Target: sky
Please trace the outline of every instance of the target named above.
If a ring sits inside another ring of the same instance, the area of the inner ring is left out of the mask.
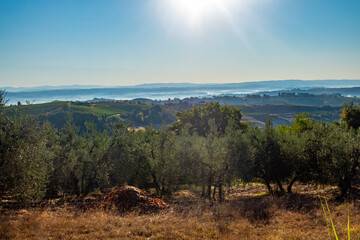
[[[133,85],[145,83],[173,83],[180,82],[203,83],[222,83],[290,79],[312,80],[317,79],[360,79],[360,0],[147,0],[0,0],[0,87],[20,87],[50,85],[97,85],[116,86]]]

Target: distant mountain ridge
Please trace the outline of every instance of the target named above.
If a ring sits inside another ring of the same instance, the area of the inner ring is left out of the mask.
[[[296,90],[297,91],[314,91],[318,94],[330,92],[333,93],[338,89],[345,93],[354,96],[360,96],[360,91],[355,87],[360,87],[360,80],[282,80],[278,81],[268,81],[254,82],[206,84],[182,83],[164,83],[144,84],[132,86],[112,87],[92,85],[49,86],[26,88],[4,88],[7,93],[7,98],[11,104],[28,101],[38,103],[50,102],[55,100],[68,101],[86,101],[96,98],[100,98],[122,100],[130,100],[136,98],[145,98],[163,100],[170,98],[205,97],[218,96],[243,96],[248,94],[267,93],[271,93]],[[354,88],[354,89],[347,91],[347,88]],[[320,89],[333,89],[326,91]]]
[[[360,86],[360,80],[351,80],[345,79],[343,80],[280,80],[258,81],[251,82],[231,83],[185,83],[154,83],[134,85],[122,86],[114,86],[92,85],[73,85],[51,86],[22,87],[0,87],[0,89],[4,89],[8,92],[25,92],[59,90],[66,90],[89,89],[98,89],[121,88],[182,88],[186,87],[197,88],[201,88],[205,87],[210,88],[224,88],[243,87],[247,88],[252,87],[259,87],[266,88],[273,87],[273,83],[289,89],[298,88],[305,88],[328,87],[353,87]]]

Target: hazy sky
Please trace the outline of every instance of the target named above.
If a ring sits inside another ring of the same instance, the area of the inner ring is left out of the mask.
[[[173,82],[216,83],[285,79],[360,79],[360,0],[56,0],[0,0],[0,86],[26,86],[79,84],[86,85],[130,85],[157,82]]]

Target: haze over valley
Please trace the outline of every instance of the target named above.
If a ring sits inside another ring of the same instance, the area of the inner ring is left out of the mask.
[[[131,100],[137,98],[145,98],[153,100],[164,100],[177,98],[181,99],[193,97],[200,98],[218,96],[233,96],[242,97],[253,94],[261,94],[276,95],[281,92],[307,93],[318,94],[331,94],[338,93],[344,96],[351,97],[360,97],[360,80],[316,80],[312,81],[290,80],[284,80],[282,81],[265,81],[255,82],[207,84],[176,83],[146,84],[131,86],[107,87],[94,85],[90,86],[82,85],[54,86],[32,87],[22,88],[4,87],[7,93],[8,104],[26,103],[26,101],[33,103],[42,103],[54,101],[88,101],[95,98],[99,99],[118,100]]]

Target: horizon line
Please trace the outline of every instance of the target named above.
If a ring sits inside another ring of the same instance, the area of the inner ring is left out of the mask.
[[[178,85],[182,84],[201,85],[210,85],[231,84],[254,83],[268,82],[289,81],[302,81],[306,82],[317,81],[360,81],[360,77],[359,79],[304,79],[289,79],[267,80],[250,81],[236,82],[228,82],[224,83],[210,82],[205,83],[183,82],[162,82],[144,83],[125,85],[94,85],[90,84],[90,85],[83,84],[61,85],[46,85],[24,86],[0,86],[0,90],[6,90],[7,88],[16,89],[27,88],[25,89],[38,88],[44,88],[49,87],[47,88],[68,87],[91,87],[88,89],[95,88],[109,88],[130,87],[134,87],[146,85],[167,85],[165,84],[171,85],[169,84]]]

